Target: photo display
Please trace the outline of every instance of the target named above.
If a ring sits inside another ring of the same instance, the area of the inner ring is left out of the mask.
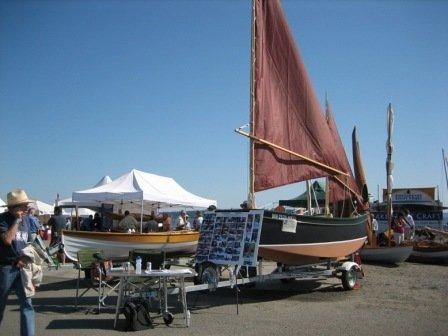
[[[252,210],[245,212],[206,212],[204,215],[204,220],[201,226],[195,262],[201,263],[207,261],[217,264],[233,265],[256,266],[258,250],[262,224],[263,214],[263,210]]]

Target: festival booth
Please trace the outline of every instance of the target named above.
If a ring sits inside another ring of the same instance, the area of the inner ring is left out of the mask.
[[[140,224],[142,224],[144,214],[149,214],[153,211],[162,208],[166,208],[174,206],[181,206],[186,208],[199,209],[207,208],[208,206],[217,204],[216,200],[206,199],[189,192],[179,185],[174,179],[145,172],[134,169],[110,183],[86,190],[73,192],[72,198],[74,203],[95,204],[99,206],[109,205],[114,213],[115,212],[128,210],[132,213],[140,213],[141,217]]]

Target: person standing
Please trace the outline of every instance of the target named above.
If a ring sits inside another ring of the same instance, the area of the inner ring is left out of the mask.
[[[91,226],[92,230],[90,231],[102,231],[102,220],[98,212],[97,211],[94,215],[93,220]]]
[[[394,230],[394,239],[396,246],[400,245],[404,242],[405,228],[406,223],[404,217],[403,213],[400,212],[397,218],[396,218],[393,230]]]
[[[13,289],[17,296],[20,307],[20,336],[33,336],[35,333],[35,314],[31,299],[26,296],[25,290],[22,279],[22,274],[21,270],[26,264],[26,260],[21,256],[21,252],[27,245],[31,232],[30,228],[23,219],[27,211],[27,204],[34,202],[29,199],[25,191],[21,189],[15,189],[7,194],[7,205],[8,210],[0,215],[0,326],[3,318],[7,300],[9,294]]]
[[[36,205],[34,203],[30,203],[28,206],[27,216],[26,214],[23,219],[29,227],[31,231],[31,235],[29,241],[30,242],[34,242],[38,234],[41,229],[41,225],[38,218],[34,215],[37,209]]]
[[[50,219],[48,223],[51,229],[51,238],[50,245],[61,244],[62,242],[62,230],[64,230],[66,226],[66,220],[62,213],[62,208],[57,206],[54,209],[54,215]],[[60,262],[65,263],[65,254],[63,249],[59,249],[58,255]]]
[[[376,246],[377,242],[377,234],[379,229],[379,225],[377,220],[373,214],[371,212],[370,217],[371,215],[372,231],[372,245],[375,246]]]
[[[203,221],[203,217],[201,212],[200,211],[196,211],[195,217],[193,221],[193,229],[199,231]]]
[[[415,232],[415,223],[411,214],[410,215],[410,211],[408,209],[404,209],[404,217],[406,222],[408,226],[406,232],[406,238],[411,240],[414,238]]]

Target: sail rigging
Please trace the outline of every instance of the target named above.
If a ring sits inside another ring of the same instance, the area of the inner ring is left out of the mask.
[[[255,192],[293,183],[336,174],[350,174],[344,162],[345,152],[333,145],[333,137],[321,108],[281,7],[279,1],[254,0],[254,23],[252,67],[253,97],[250,137],[254,140],[253,157],[253,191]],[[340,172],[335,174],[334,169]]]

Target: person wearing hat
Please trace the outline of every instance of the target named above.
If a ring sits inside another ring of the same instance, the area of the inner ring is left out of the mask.
[[[20,335],[34,335],[35,331],[35,316],[33,306],[30,298],[27,298],[22,280],[22,275],[20,271],[26,264],[24,257],[20,255],[22,250],[26,247],[31,235],[31,230],[27,223],[23,219],[27,211],[28,204],[34,202],[28,198],[25,191],[21,189],[16,189],[7,194],[7,205],[8,210],[0,215],[0,325],[3,318],[7,300],[9,294],[13,289],[17,295],[20,308]]]

